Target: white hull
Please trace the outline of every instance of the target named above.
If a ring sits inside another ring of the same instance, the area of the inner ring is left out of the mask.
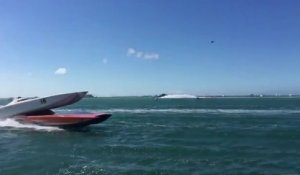
[[[5,106],[0,107],[0,118],[6,118],[24,114],[37,112],[55,108],[72,104],[78,101],[83,98],[86,94],[88,92],[77,92],[73,93],[70,93],[51,96],[41,98],[37,98],[19,102],[13,104],[9,104]]]

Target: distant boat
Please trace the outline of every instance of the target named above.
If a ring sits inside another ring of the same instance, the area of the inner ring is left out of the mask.
[[[197,96],[188,94],[164,94],[164,95],[157,98],[161,99],[197,99]]]
[[[165,96],[168,95],[164,93],[162,94],[154,96],[157,98],[160,98]]]

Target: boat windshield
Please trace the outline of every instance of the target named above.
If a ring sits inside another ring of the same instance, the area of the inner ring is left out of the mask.
[[[15,98],[8,104],[7,105],[15,104],[23,101],[27,101],[28,100],[38,98],[36,97],[28,97],[24,98],[20,97],[16,97],[18,98]]]
[[[16,100],[16,102],[20,102],[28,100],[38,98],[36,97],[28,97],[24,98],[18,97]]]

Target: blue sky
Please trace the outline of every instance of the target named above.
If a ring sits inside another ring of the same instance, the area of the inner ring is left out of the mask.
[[[164,93],[185,93],[201,95],[237,95],[255,93],[276,94],[300,94],[300,15],[300,2],[292,0],[174,0],[105,0],[0,0],[0,97],[15,96],[39,96],[72,91],[87,90],[96,95],[103,96],[128,95],[150,95]]]

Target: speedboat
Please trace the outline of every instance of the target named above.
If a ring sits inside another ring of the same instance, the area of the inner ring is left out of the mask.
[[[14,100],[10,103],[4,106],[0,107],[0,118],[7,118],[18,115],[32,113],[39,112],[64,106],[72,104],[82,99],[87,93],[86,91],[82,92],[78,92],[62,94],[51,96],[39,98],[36,97],[32,98],[18,98]]]
[[[158,97],[158,98],[163,99],[196,99],[197,97],[198,96],[187,94],[163,94],[159,96]]]
[[[51,109],[52,109],[72,104],[82,99],[87,93],[87,91],[82,92],[78,92],[62,94],[40,98],[36,97],[26,98],[19,98],[15,99],[7,105],[0,107],[0,119],[10,118],[14,118],[18,121],[22,123],[29,124],[34,124],[46,126],[57,126],[63,128],[81,127],[102,122],[111,116],[111,114],[100,113],[80,114],[58,114],[54,113]]]

